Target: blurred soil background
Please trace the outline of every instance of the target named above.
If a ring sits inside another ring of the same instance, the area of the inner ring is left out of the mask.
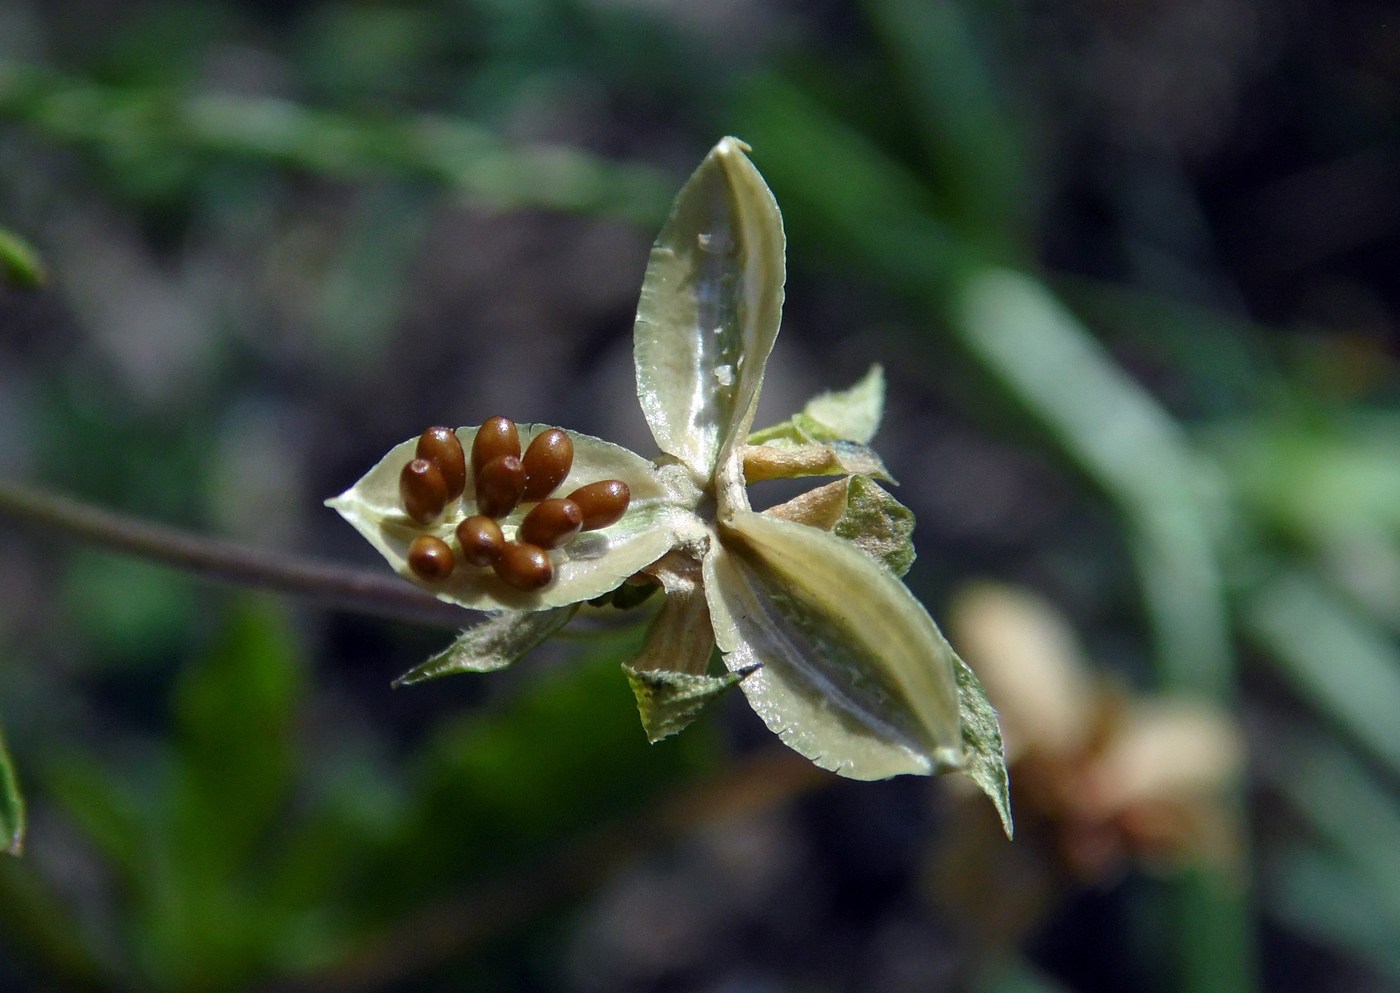
[[[503,673],[390,691],[389,681],[447,642],[450,633],[220,587],[0,518],[0,719],[30,806],[26,855],[0,863],[0,990],[491,990],[911,993],[915,991],[1380,991],[1400,985],[1400,182],[1400,14],[1386,2],[830,0],[456,0],[385,2],[0,0],[0,231],[17,240],[0,295],[0,477],[253,546],[378,567],[376,554],[324,506],[394,444],[434,423],[475,424],[494,414],[564,425],[651,452],[632,381],[631,322],[648,248],[674,192],[719,136],[743,137],[785,212],[789,263],[786,314],[757,423],[772,423],[881,362],[889,378],[888,414],[876,442],[919,521],[910,584],[975,668],[998,669],[1016,762],[1018,838],[1002,840],[986,806],[945,781],[838,782],[784,753],[736,694],[679,737],[648,747],[619,667],[643,630],[623,616],[587,623]],[[1146,710],[1163,702],[1194,708],[1210,732],[1155,732]],[[1022,630],[1030,653],[972,650]],[[43,261],[43,284],[24,286],[26,245]],[[1068,713],[1072,743],[1035,736]],[[977,591],[1010,608],[990,615],[968,606]]]

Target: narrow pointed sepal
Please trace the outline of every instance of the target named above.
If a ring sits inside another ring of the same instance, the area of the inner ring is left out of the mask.
[[[750,512],[737,513],[721,527],[722,542],[705,559],[705,584],[717,642],[731,671],[746,675],[740,684],[754,710],[785,743],[823,767],[854,779],[879,779],[903,773],[930,774],[962,767],[963,749],[954,653],[925,610],[890,571],[841,539],[818,529]]]
[[[636,699],[643,728],[649,740],[653,744],[684,729],[695,720],[707,705],[743,678],[734,672],[718,676],[661,670],[643,670],[624,663],[623,668]]]
[[[890,482],[895,482],[880,457],[869,446],[855,442],[839,441],[798,443],[779,439],[760,445],[745,445],[742,450],[744,477],[748,484],[773,479],[860,474]]]
[[[505,668],[545,641],[571,619],[579,607],[572,605],[541,611],[504,611],[461,633],[452,645],[394,680],[394,687],[413,685],[451,674],[489,672]]]
[[[651,251],[639,301],[634,337],[638,398],[658,446],[687,466],[698,481],[711,478],[722,450],[748,434],[769,353],[778,332],[785,280],[784,241],[781,218],[771,192],[745,154],[747,147],[735,138],[724,138],[714,148],[682,188]]]
[[[1009,783],[1002,735],[997,715],[980,681],[973,670],[959,657],[954,655],[965,758],[965,765],[961,772],[981,789],[994,804],[1008,839],[1013,835]]]

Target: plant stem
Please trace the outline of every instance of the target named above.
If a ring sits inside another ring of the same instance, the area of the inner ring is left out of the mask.
[[[145,521],[133,516],[107,510],[36,487],[0,480],[0,515],[46,533],[56,532],[179,569],[212,581],[306,597],[329,607],[414,623],[453,628],[464,627],[471,618],[463,610],[434,599],[396,577],[296,556],[256,549]]]

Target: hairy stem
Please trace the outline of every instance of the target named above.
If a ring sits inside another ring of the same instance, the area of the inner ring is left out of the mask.
[[[152,523],[133,516],[106,510],[36,487],[0,480],[0,515],[47,534],[55,532],[166,565],[217,582],[307,597],[329,607],[410,622],[453,628],[464,627],[471,618],[462,609],[438,601],[395,577],[297,556],[256,549]]]

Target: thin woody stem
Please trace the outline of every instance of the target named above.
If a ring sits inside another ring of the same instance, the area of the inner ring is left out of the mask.
[[[461,628],[471,620],[461,609],[434,599],[401,580],[365,570],[248,547],[157,524],[133,516],[103,509],[36,487],[0,480],[0,517],[8,517],[30,527],[91,542],[222,583],[307,597],[333,608],[433,626]]]

